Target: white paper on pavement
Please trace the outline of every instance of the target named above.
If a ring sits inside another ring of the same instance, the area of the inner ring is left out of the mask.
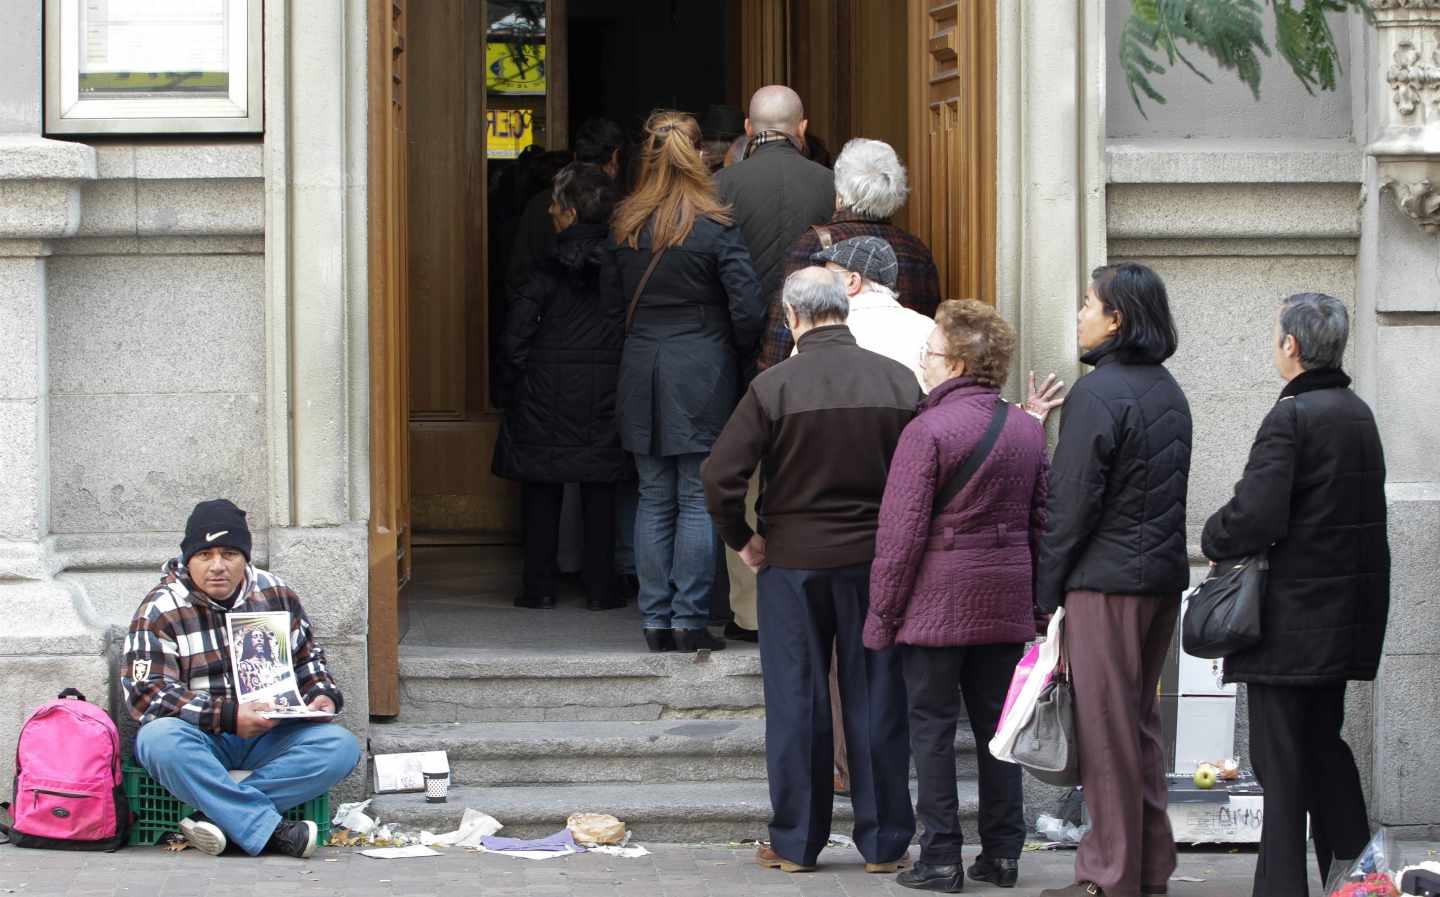
[[[623,846],[604,845],[592,848],[587,848],[587,852],[623,858],[638,858],[651,854],[644,846]]]
[[[402,847],[375,848],[360,851],[361,855],[373,858],[386,859],[393,859],[427,857],[442,855],[437,851],[422,845],[412,845],[414,846]]]
[[[503,828],[503,824],[489,815],[470,808],[465,808],[458,830],[426,838],[422,832],[422,842],[426,844],[465,847],[481,847],[481,839],[494,835]]]
[[[543,851],[537,850],[533,851],[519,850],[491,851],[486,849],[482,846],[473,849],[479,852],[533,860],[547,860],[579,854],[579,850],[567,849],[563,851]]]

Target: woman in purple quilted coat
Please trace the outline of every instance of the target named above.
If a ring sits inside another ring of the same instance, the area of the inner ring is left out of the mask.
[[[964,884],[953,742],[963,703],[968,712],[979,762],[979,824],[982,851],[969,871],[970,878],[1013,887],[1025,834],[1020,767],[995,760],[988,751],[1013,672],[1036,628],[1032,591],[1034,550],[1045,523],[1047,459],[1043,426],[1018,406],[997,405],[1015,344],[1015,331],[989,305],[968,300],[942,302],[922,360],[929,396],[902,435],[891,464],[881,508],[864,641],[867,648],[880,651],[899,643],[909,702],[910,737],[919,784],[916,812],[923,825],[920,860],[896,879],[907,887],[957,894]],[[991,449],[958,494],[941,508],[933,507],[946,485],[981,441],[997,412],[1006,416]]]

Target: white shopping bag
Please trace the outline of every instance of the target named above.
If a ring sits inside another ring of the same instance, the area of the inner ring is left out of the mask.
[[[1012,751],[1018,734],[1033,714],[1038,697],[1046,684],[1052,679],[1060,660],[1064,606],[1056,610],[1049,623],[1046,638],[1039,646],[1039,653],[1017,697],[1005,712],[1000,725],[989,745],[991,754],[1000,761],[1014,763]]]

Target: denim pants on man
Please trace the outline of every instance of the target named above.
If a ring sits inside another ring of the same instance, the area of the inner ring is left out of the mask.
[[[716,570],[718,545],[706,504],[699,468],[707,455],[695,453],[673,456],[635,455],[639,480],[639,500],[635,529],[635,561],[640,584],[639,605],[646,628],[700,630],[709,623],[711,590]]]
[[[152,777],[177,798],[201,811],[247,853],[255,856],[262,851],[285,811],[328,791],[351,772],[360,761],[360,747],[353,733],[334,723],[285,722],[256,738],[244,739],[229,733],[213,734],[179,718],[166,717],[143,724],[136,739],[135,756]],[[244,768],[253,774],[236,784],[227,773]]]

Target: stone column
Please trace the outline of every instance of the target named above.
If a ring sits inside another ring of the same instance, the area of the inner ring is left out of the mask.
[[[1440,762],[1440,748],[1432,736],[1440,716],[1440,649],[1432,636],[1440,627],[1440,605],[1434,598],[1440,586],[1440,465],[1434,449],[1440,442],[1440,393],[1431,387],[1440,377],[1440,196],[1435,185],[1440,182],[1440,0],[1374,0],[1376,27],[1367,29],[1369,98],[1367,193],[1371,199],[1364,209],[1359,298],[1355,325],[1356,351],[1367,398],[1375,410],[1386,452],[1392,570],[1391,607],[1384,657],[1373,691],[1375,738],[1372,814],[1376,821],[1414,837],[1434,837],[1440,825],[1440,779],[1433,774]]]
[[[266,243],[270,446],[273,451],[270,567],[294,587],[314,622],[346,697],[346,722],[363,738],[368,722],[367,630],[368,626],[368,323],[366,169],[367,87],[366,67],[367,7],[365,0],[319,3],[266,0]],[[343,793],[359,791],[357,779]]]
[[[96,177],[96,158],[90,147],[39,138],[39,111],[8,85],[0,85],[0,116],[11,133],[0,133],[0,331],[5,341],[4,365],[0,367],[0,618],[5,621],[0,630],[0,781],[10,781],[18,727],[30,709],[72,684],[101,706],[108,706],[108,678],[100,629],[82,617],[82,603],[52,576],[59,570],[49,540],[49,465],[46,264],[50,240],[75,234],[79,225],[80,183]],[[33,113],[29,133],[17,133],[23,108]],[[37,57],[40,36],[37,17],[33,38]],[[17,35],[9,33],[0,43],[14,44]]]
[[[1103,3],[1097,0],[1060,5],[1044,0],[992,0],[997,3],[997,112],[998,136],[997,243],[997,308],[1018,329],[1019,343],[1006,392],[1011,399],[1024,397],[1024,374],[1034,369],[1040,377],[1053,370],[1069,385],[1080,373],[1075,335],[1076,302],[1088,283],[1088,271],[1105,260],[1103,82]],[[1025,777],[1027,821],[1052,810],[1061,791]]]
[[[998,93],[997,306],[1018,329],[1020,341],[1007,392],[1018,397],[1024,392],[1023,375],[1032,369],[1042,375],[1053,370],[1069,384],[1080,374],[1074,324],[1077,302],[1087,285],[1089,270],[1105,261],[1103,82],[1103,3],[1091,0],[1069,5],[1064,16],[1045,0],[998,2]]]

